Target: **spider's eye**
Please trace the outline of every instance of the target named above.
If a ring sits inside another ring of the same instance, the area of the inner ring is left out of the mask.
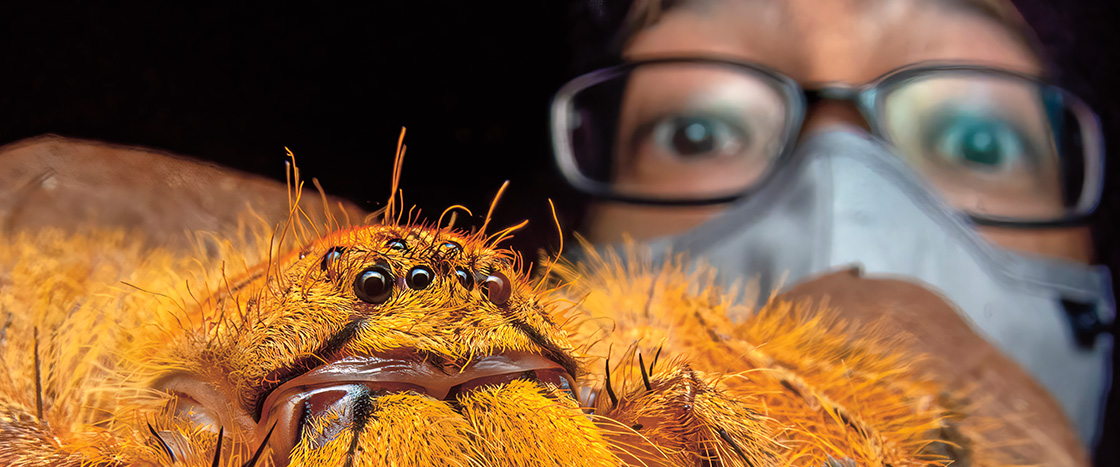
[[[390,250],[399,251],[406,251],[408,247],[406,242],[402,239],[395,239],[387,241],[386,245]]]
[[[409,288],[416,290],[421,290],[427,287],[432,282],[433,274],[431,270],[423,266],[418,266],[411,269],[406,276],[406,282]]]
[[[386,265],[377,265],[364,270],[358,274],[354,283],[354,291],[358,298],[368,303],[375,304],[380,304],[386,301],[391,295],[394,279]]]
[[[333,268],[333,266],[340,258],[345,249],[344,247],[333,247],[323,256],[320,264],[321,270],[330,272]]]
[[[512,291],[512,285],[507,277],[502,273],[498,271],[493,271],[480,285],[480,289],[484,291],[490,301],[496,305],[504,305],[510,298]]]
[[[460,254],[462,250],[462,246],[458,242],[452,241],[446,241],[439,246],[439,250],[445,257],[448,256]]]
[[[455,271],[456,276],[458,281],[463,288],[469,291],[473,289],[474,281],[472,275],[467,271],[458,267]]]

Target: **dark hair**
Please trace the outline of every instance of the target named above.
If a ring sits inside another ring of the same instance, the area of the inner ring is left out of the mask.
[[[572,73],[580,73],[612,64],[617,61],[622,48],[622,44],[626,37],[626,30],[623,26],[634,0],[576,0],[572,4],[573,27],[568,37],[573,46]]]
[[[1054,80],[1083,99],[1100,115],[1108,149],[1108,138],[1120,135],[1120,95],[1114,91],[1120,57],[1120,40],[1115,32],[1114,16],[1100,17],[1100,7],[1109,3],[1102,0],[1058,3],[1042,0],[1015,0],[1016,5],[1025,19],[1034,29],[1055,72]],[[1113,276],[1113,290],[1120,290],[1120,225],[1114,221],[1120,214],[1120,191],[1117,187],[1120,176],[1120,166],[1114,157],[1107,157],[1104,194],[1092,225],[1093,241],[1098,261],[1111,269]],[[1120,437],[1120,386],[1114,383],[1108,399],[1101,439],[1094,456],[1096,465],[1120,465],[1120,448],[1115,441]],[[1117,374],[1119,358],[1116,348],[1113,359],[1113,375]]]

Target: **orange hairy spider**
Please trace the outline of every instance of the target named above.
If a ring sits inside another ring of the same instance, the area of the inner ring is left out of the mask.
[[[822,301],[774,296],[765,307],[751,311],[711,284],[707,272],[670,265],[657,269],[603,255],[578,264],[550,261],[540,277],[529,277],[520,255],[498,246],[517,226],[488,234],[485,225],[473,232],[406,219],[393,195],[379,222],[343,226],[326,208],[319,218],[301,208],[298,172],[294,173],[288,219],[276,229],[259,217],[223,234],[197,234],[198,246],[192,253],[131,242],[125,232],[105,227],[68,233],[50,228],[16,234],[0,248],[0,464],[26,466],[202,465],[217,466],[808,466],[991,466],[1016,460],[988,436],[994,421],[971,414],[960,389],[932,376],[900,345],[872,327],[844,323]],[[400,146],[393,177],[396,194],[404,147]]]

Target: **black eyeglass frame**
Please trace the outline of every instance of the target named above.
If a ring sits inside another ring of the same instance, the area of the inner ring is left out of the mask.
[[[880,118],[886,100],[881,98],[909,80],[933,73],[956,72],[971,72],[1022,80],[1061,94],[1066,105],[1076,116],[1081,125],[1085,170],[1082,192],[1073,210],[1060,218],[1041,220],[1028,220],[1011,217],[981,215],[957,210],[978,225],[1018,228],[1047,228],[1080,225],[1091,219],[1099,203],[1103,191],[1105,158],[1103,137],[1098,116],[1077,96],[1034,75],[986,65],[963,63],[923,62],[894,69],[863,85],[827,84],[805,88],[788,76],[761,64],[719,57],[663,57],[629,62],[597,70],[577,77],[562,86],[553,99],[551,109],[551,129],[554,157],[567,182],[581,192],[603,200],[657,206],[705,206],[731,203],[751,195],[768,184],[781,169],[789,165],[810,101],[830,100],[854,103],[874,135],[891,144],[889,133],[884,129]],[[662,64],[699,64],[728,67],[743,70],[770,80],[774,88],[785,98],[788,108],[781,152],[759,182],[742,191],[728,195],[705,198],[665,198],[638,196],[616,192],[609,184],[589,178],[579,170],[567,125],[574,97],[583,90],[626,74],[639,67]]]

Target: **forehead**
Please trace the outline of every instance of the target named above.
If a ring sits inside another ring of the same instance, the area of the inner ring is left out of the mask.
[[[641,30],[631,38],[623,52],[627,59],[671,55],[723,55],[759,62],[775,68],[802,82],[838,81],[863,83],[895,68],[923,61],[957,61],[982,63],[1030,73],[1039,73],[1038,60],[1009,26],[996,20],[966,0],[692,0],[676,3],[653,24]]]

